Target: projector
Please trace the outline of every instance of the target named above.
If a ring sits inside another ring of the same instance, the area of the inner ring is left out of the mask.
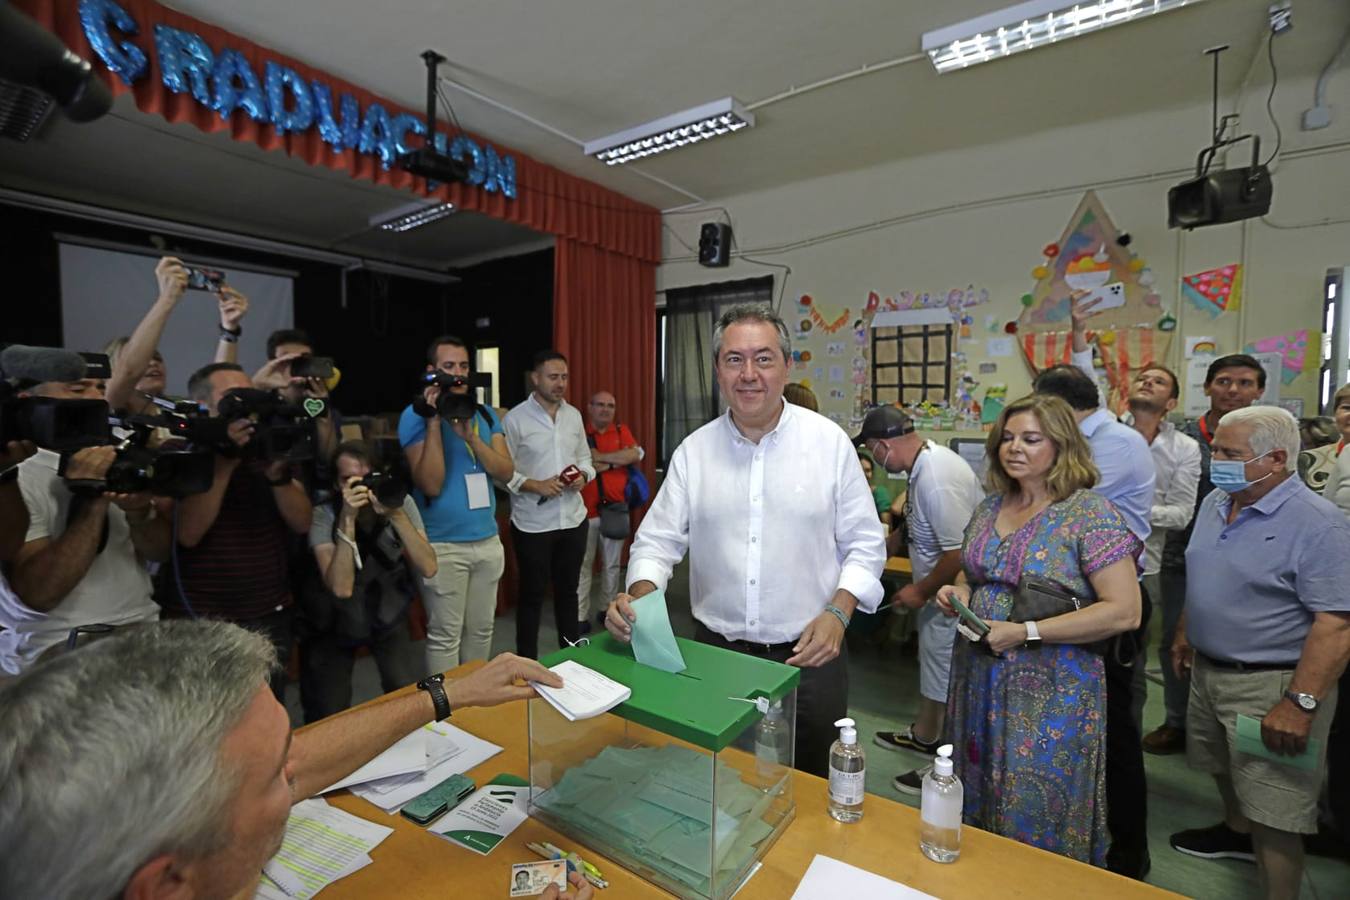
[[[1265,165],[1254,164],[1250,166],[1207,173],[1171,188],[1168,193],[1168,227],[1187,229],[1242,220],[1264,215],[1270,210],[1273,188],[1270,173]]]
[[[468,180],[469,166],[463,161],[438,152],[431,148],[424,147],[399,157],[398,162],[399,166],[413,174],[436,182],[464,182]]]

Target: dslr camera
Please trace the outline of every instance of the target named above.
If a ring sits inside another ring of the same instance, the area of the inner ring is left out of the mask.
[[[392,471],[372,471],[360,480],[357,484],[365,487],[371,492],[382,507],[391,510],[401,508],[408,494],[408,486],[405,480],[398,474]]]
[[[281,459],[300,461],[313,458],[315,451],[314,427],[310,416],[302,406],[285,401],[275,392],[252,388],[237,388],[224,393],[218,404],[217,415],[223,427],[239,419],[250,419],[255,427],[252,439],[240,449],[227,437],[216,447],[224,453],[238,452],[247,457],[272,461]]]
[[[492,377],[490,373],[475,373],[469,376],[457,376],[439,372],[427,372],[421,377],[420,388],[435,385],[442,388],[434,410],[430,406],[420,394],[413,402],[414,412],[426,419],[434,414],[446,419],[470,419],[483,408],[477,401],[477,389],[482,388],[487,396],[491,394]],[[458,393],[452,389],[468,386],[468,392]]]

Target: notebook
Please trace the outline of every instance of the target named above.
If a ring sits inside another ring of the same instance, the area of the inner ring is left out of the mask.
[[[534,682],[530,683],[542,697],[570,721],[590,718],[601,714],[628,700],[631,695],[631,689],[596,671],[571,660],[566,660],[550,668],[564,680],[564,688],[558,689]]]

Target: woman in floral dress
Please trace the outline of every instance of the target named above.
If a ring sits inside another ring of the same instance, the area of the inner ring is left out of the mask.
[[[959,636],[954,651],[947,713],[957,770],[964,783],[964,822],[1078,860],[1103,867],[1108,845],[1105,802],[1105,687],[1103,657],[1088,645],[1136,628],[1142,611],[1134,561],[1142,547],[1111,503],[1089,489],[1099,476],[1069,405],[1057,398],[1034,394],[1007,407],[993,428],[987,446],[989,493],[966,529],[962,577],[937,593],[939,606],[953,616],[952,597],[964,603],[992,629],[979,645]],[[1028,625],[1008,621],[1018,586],[1027,575],[1050,581],[1092,605]]]

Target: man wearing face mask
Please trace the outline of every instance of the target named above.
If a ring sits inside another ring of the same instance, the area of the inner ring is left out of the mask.
[[[1201,858],[1255,860],[1266,898],[1297,898],[1304,860],[1301,834],[1317,832],[1317,801],[1326,769],[1327,736],[1336,706],[1336,682],[1350,657],[1350,527],[1339,511],[1293,476],[1300,444],[1297,423],[1289,413],[1276,407],[1258,406],[1226,413],[1213,435],[1210,477],[1216,489],[1199,508],[1186,554],[1186,607],[1172,649],[1177,670],[1192,670],[1187,723],[1187,753],[1190,766],[1213,774],[1226,810],[1223,823],[1171,835],[1171,844],[1178,851]],[[1243,737],[1254,737],[1276,758],[1272,760],[1243,749]],[[1306,768],[1278,759],[1306,754]]]

